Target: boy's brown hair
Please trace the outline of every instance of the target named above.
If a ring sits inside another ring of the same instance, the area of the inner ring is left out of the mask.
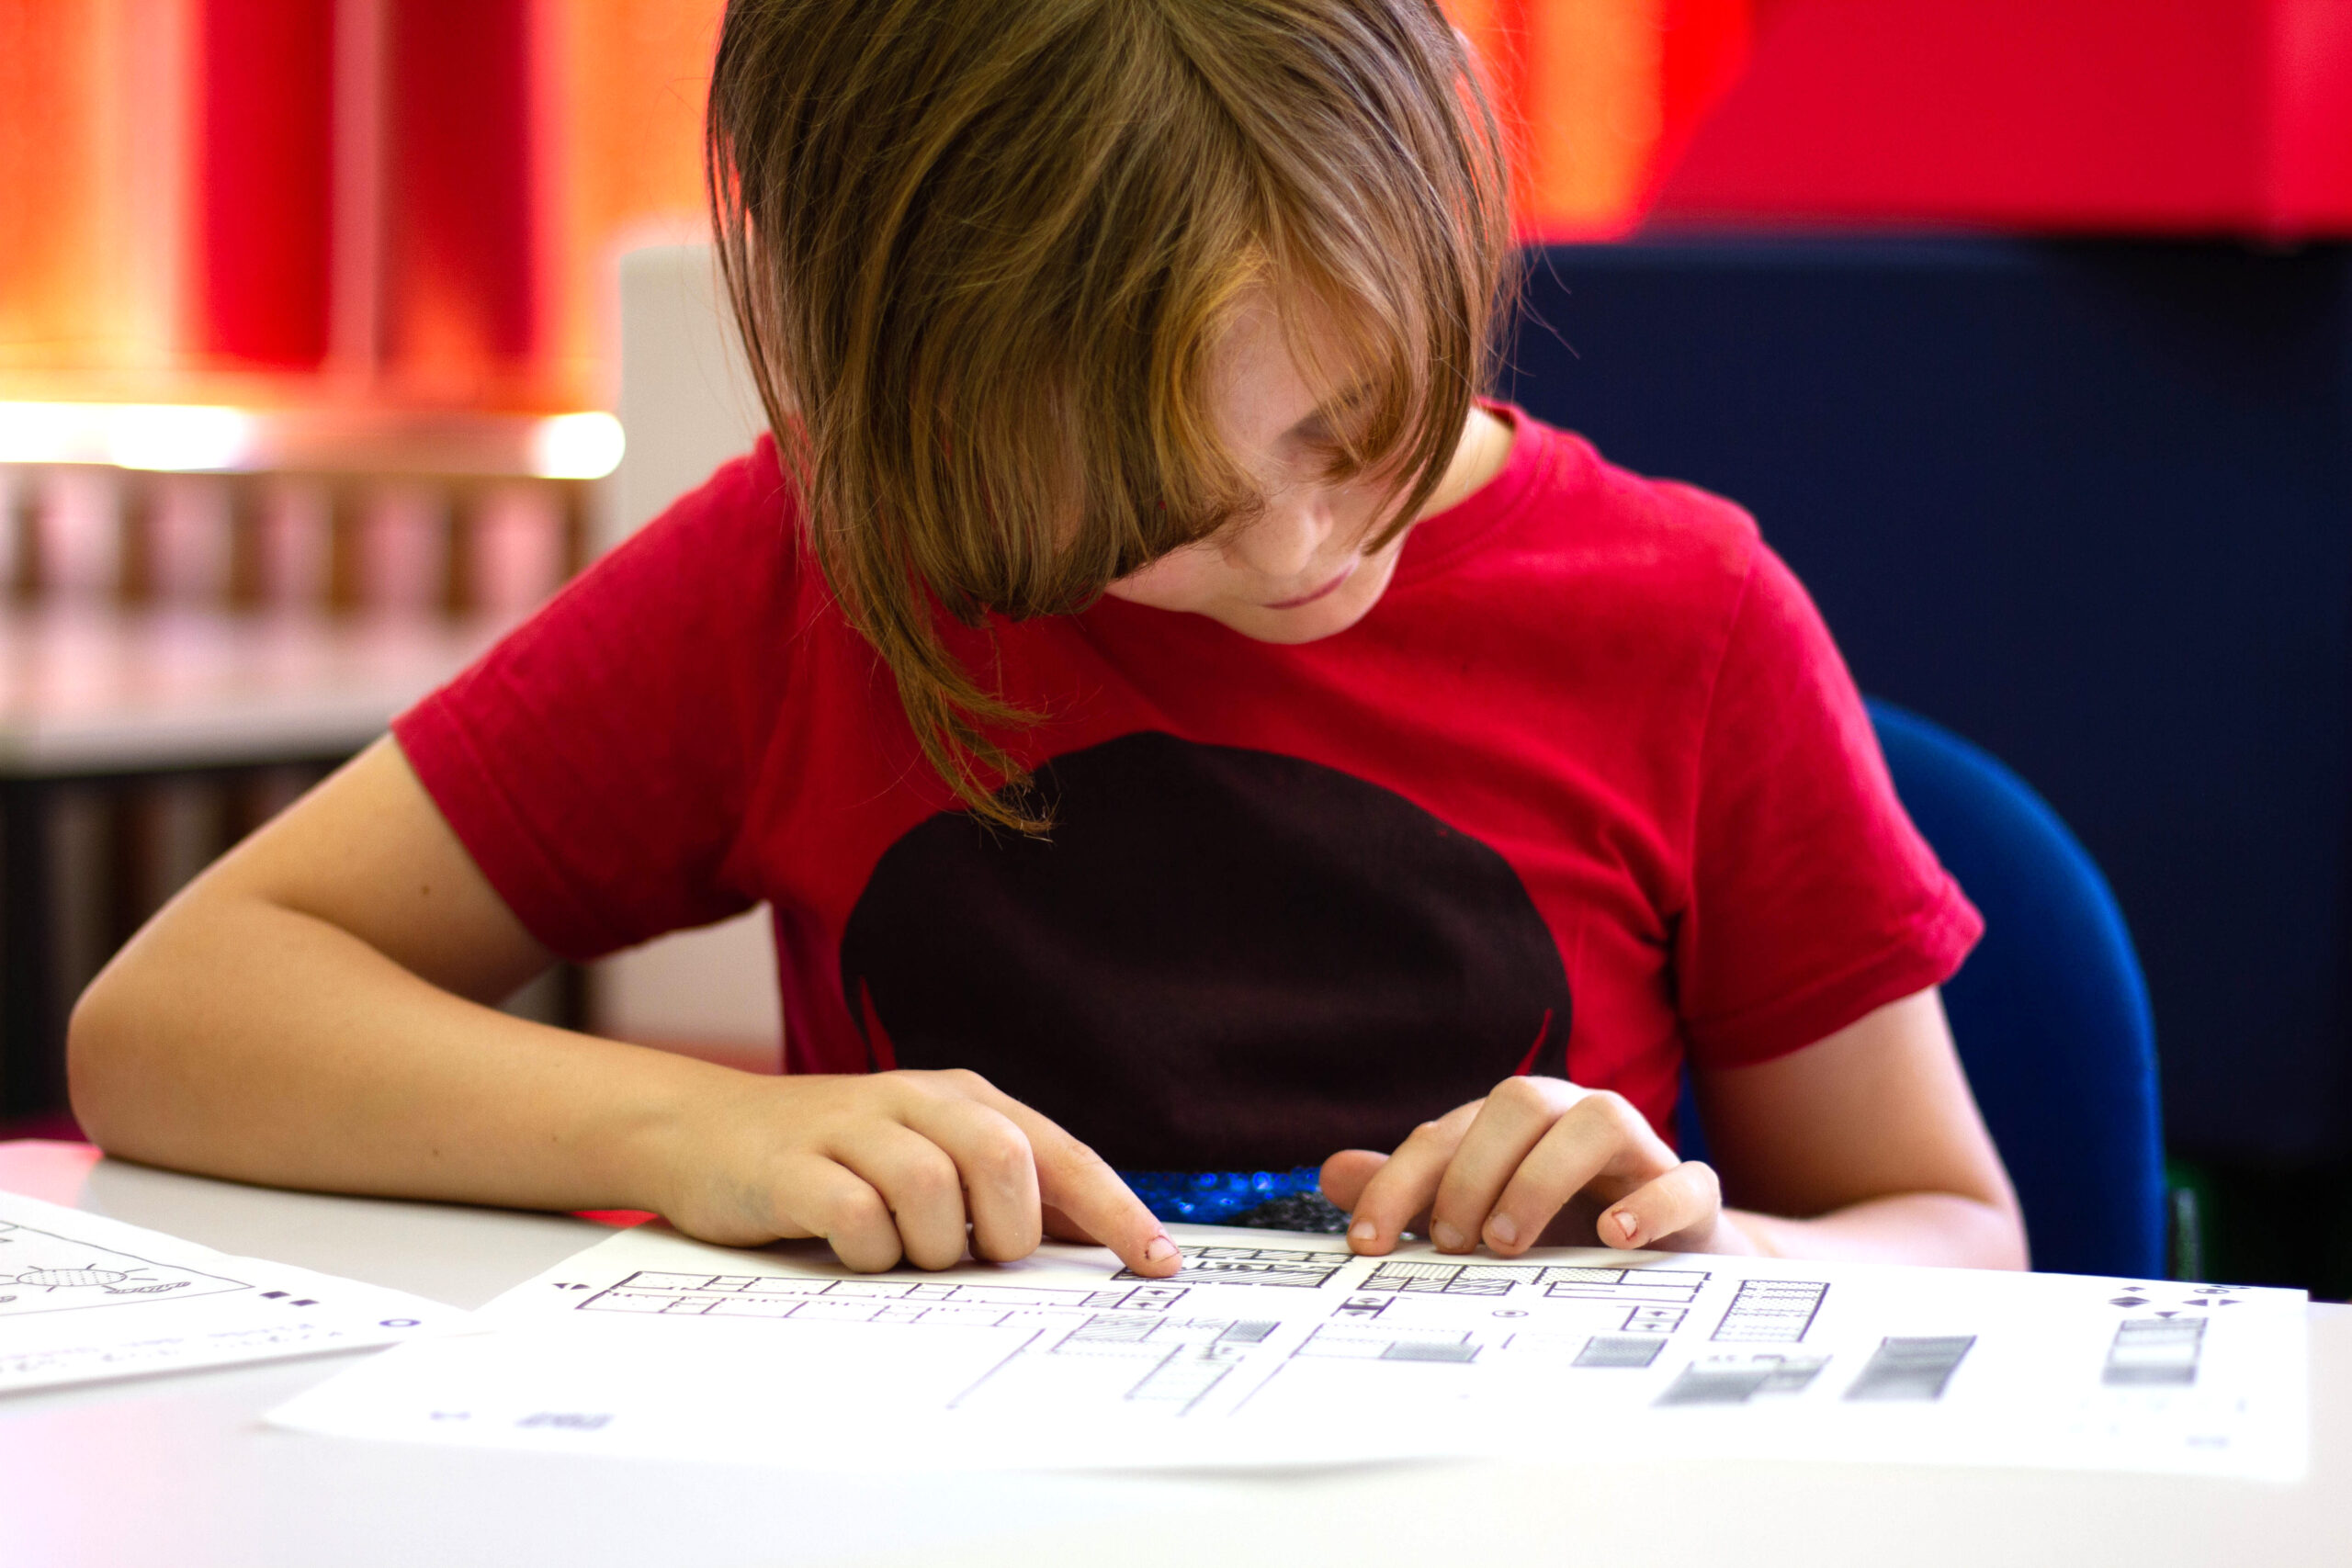
[[[1326,393],[1354,376],[1333,472],[1382,475],[1394,497],[1382,544],[1433,493],[1486,377],[1510,243],[1501,141],[1457,35],[1433,0],[729,0],[708,101],[707,158],[721,269],[772,430],[804,502],[817,558],[842,610],[888,665],[922,748],[965,804],[986,819],[1033,831],[1043,825],[998,734],[1026,718],[942,640],[942,611],[968,625],[1085,608],[1114,581],[1246,513],[1254,497],[1215,431],[1207,398],[1215,349],[1252,286],[1272,283],[1303,371]],[[1314,309],[1339,332],[1347,364],[1313,363],[1300,316]]]

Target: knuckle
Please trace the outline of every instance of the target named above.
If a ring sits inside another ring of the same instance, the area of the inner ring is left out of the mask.
[[[954,1163],[944,1154],[934,1149],[925,1156],[909,1161],[897,1180],[901,1202],[937,1203],[954,1196],[960,1199],[961,1178]]]
[[[1646,1122],[1630,1101],[1615,1090],[1600,1089],[1589,1092],[1579,1100],[1573,1111],[1604,1127],[1623,1133],[1637,1126],[1646,1127]]]
[[[891,1224],[888,1207],[875,1190],[862,1187],[854,1190],[846,1189],[830,1195],[819,1204],[821,1233],[829,1238],[840,1238],[870,1234]]]
[[[933,1077],[941,1086],[959,1094],[969,1096],[977,1092],[989,1090],[991,1087],[984,1077],[972,1069],[960,1066],[939,1070]]]
[[[977,1140],[972,1156],[975,1166],[974,1176],[1002,1183],[1016,1182],[1027,1176],[1031,1168],[1032,1152],[1027,1140],[1015,1126],[1005,1122],[990,1130]]]
[[[1547,1092],[1536,1079],[1523,1075],[1515,1075],[1499,1082],[1487,1098],[1511,1107],[1528,1107],[1544,1103]]]

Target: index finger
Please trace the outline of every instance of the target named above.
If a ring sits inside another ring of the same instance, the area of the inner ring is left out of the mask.
[[[1180,1254],[1160,1223],[1097,1153],[1045,1116],[988,1085],[983,1099],[1019,1126],[1030,1142],[1042,1204],[1058,1212],[1097,1243],[1112,1250],[1131,1271],[1154,1278],[1174,1274],[1181,1264]]]

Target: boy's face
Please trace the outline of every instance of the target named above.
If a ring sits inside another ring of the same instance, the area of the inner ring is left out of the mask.
[[[1363,547],[1377,531],[1391,488],[1375,476],[1335,482],[1327,476],[1332,434],[1317,396],[1292,355],[1271,295],[1261,290],[1247,303],[1221,347],[1211,392],[1220,436],[1258,481],[1263,510],[1207,540],[1170,554],[1108,586],[1109,594],[1152,608],[1204,615],[1251,638],[1285,645],[1313,641],[1347,629],[1375,606],[1390,581],[1406,534],[1370,554]],[[1450,503],[1487,477],[1479,473],[1466,488],[1455,482],[1464,463],[1459,456],[1425,513]]]

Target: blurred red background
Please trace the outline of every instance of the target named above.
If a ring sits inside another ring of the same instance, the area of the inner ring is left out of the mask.
[[[701,220],[698,117],[720,0],[0,0],[0,398],[161,398],[527,410],[606,402],[610,333],[599,315],[612,254],[633,238],[695,232]],[[2282,240],[2352,230],[2352,7],[2333,0],[1448,0],[1481,55],[1514,136],[1521,226],[1543,238],[1608,239],[1650,225],[1932,224],[2075,232],[2224,233]]]

